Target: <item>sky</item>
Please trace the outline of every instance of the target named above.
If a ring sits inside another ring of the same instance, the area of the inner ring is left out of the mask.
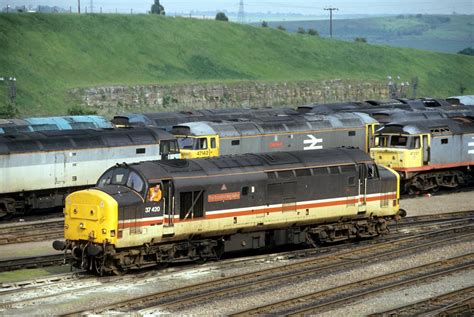
[[[359,1],[353,0],[326,0],[322,1],[294,0],[243,0],[245,12],[252,12],[295,13],[312,15],[324,14],[324,8],[331,6],[338,8],[340,14],[413,14],[417,13],[428,14],[450,14],[454,12],[461,14],[474,14],[474,0],[363,0]],[[194,11],[216,11],[225,10],[229,12],[239,12],[239,0],[160,0],[167,12],[188,13]],[[132,11],[136,13],[146,13],[155,0],[80,0],[82,11],[85,11],[85,6],[89,8],[92,1],[95,12],[99,12],[100,8],[105,12],[118,12],[123,13]],[[11,6],[19,6],[23,5],[36,7],[40,5],[58,6],[67,9],[71,7],[73,11],[77,11],[78,0],[0,0],[0,8]]]

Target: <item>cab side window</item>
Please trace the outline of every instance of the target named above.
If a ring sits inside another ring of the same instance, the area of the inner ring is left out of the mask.
[[[198,140],[197,149],[206,149],[208,148],[207,139],[208,138],[199,138]]]
[[[157,202],[161,201],[162,197],[162,192],[160,183],[155,185],[151,186],[148,192],[148,201],[155,202]]]
[[[377,168],[375,164],[367,164],[367,178],[370,179],[378,178],[378,172]]]
[[[216,148],[216,139],[215,138],[211,138],[211,148],[214,149]]]

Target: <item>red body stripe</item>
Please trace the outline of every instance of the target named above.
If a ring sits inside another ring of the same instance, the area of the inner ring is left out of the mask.
[[[467,166],[474,165],[474,161],[468,161],[466,162],[462,162],[446,164],[434,164],[426,166],[416,167],[407,168],[395,167],[392,169],[399,171],[411,172],[422,171],[438,169],[449,168]]]
[[[276,207],[256,210],[250,209],[229,213],[208,214],[201,218],[183,220],[183,219],[173,219],[174,223],[182,222],[197,221],[216,219],[220,219],[234,217],[267,213],[272,213],[305,209],[327,207],[350,204],[356,204],[358,199],[356,198],[352,198],[350,199],[341,199],[333,201],[305,204],[301,205]],[[139,221],[122,224],[119,224],[119,229],[123,229],[133,227],[149,226],[153,224],[169,224],[168,217],[165,215],[162,220],[146,221]],[[382,195],[371,197],[367,197],[364,201],[369,202],[378,201],[388,199],[397,199],[397,194],[392,194],[386,195],[382,194]],[[363,203],[365,198],[359,198],[359,202]]]

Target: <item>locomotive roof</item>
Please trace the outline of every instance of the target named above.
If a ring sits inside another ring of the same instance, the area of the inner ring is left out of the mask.
[[[298,110],[301,113],[310,113],[327,114],[341,111],[345,112],[352,111],[364,112],[372,115],[375,111],[390,111],[388,110],[399,111],[416,112],[433,111],[444,112],[452,116],[473,116],[474,112],[471,108],[464,106],[458,106],[454,107],[445,100],[430,98],[422,98],[418,99],[399,99],[377,100],[370,100],[363,102],[335,103],[333,104],[311,104],[299,107]]]
[[[21,153],[44,151],[53,151],[71,149],[78,149],[108,147],[137,145],[156,144],[161,140],[169,140],[175,139],[173,135],[158,128],[133,128],[131,129],[99,129],[57,130],[12,134],[0,135],[0,154]]]
[[[415,121],[414,120],[402,122],[389,123],[377,130],[378,133],[386,133],[409,134],[415,135],[416,134],[428,134],[432,133],[445,134],[455,134],[474,133],[474,122],[472,118],[466,118],[462,119],[461,118],[455,119],[451,118],[419,120]]]
[[[461,105],[470,106],[474,106],[474,95],[466,95],[464,96],[452,96],[447,98],[447,101],[455,105]]]
[[[374,110],[370,115],[380,123],[384,123],[397,122],[399,123],[405,121],[412,121],[422,119],[422,120],[448,118],[447,114],[437,111],[407,111],[399,109],[379,110]]]
[[[0,117],[0,127],[12,126],[19,125],[27,125],[30,124],[26,121],[22,119],[1,119]]]
[[[138,171],[148,182],[152,183],[162,179],[169,179],[193,177],[234,174],[249,172],[256,172],[271,171],[285,169],[294,169],[324,166],[345,165],[366,162],[372,162],[368,154],[358,149],[346,148],[337,148],[312,151],[277,152],[258,154],[227,155],[219,157],[188,160],[167,160],[142,162],[128,165],[130,168]]]
[[[217,122],[193,122],[181,124],[173,127],[172,132],[177,135],[192,135],[196,136],[217,134],[221,137],[236,137],[248,135],[254,135],[270,133],[285,133],[331,129],[338,128],[360,128],[369,123],[376,123],[377,121],[366,114],[360,113],[335,113],[330,115],[318,115],[314,114],[301,116],[284,115],[254,118],[250,120],[223,121]]]
[[[266,107],[264,108],[236,108],[214,109],[186,110],[175,112],[161,112],[138,114],[127,114],[116,116],[111,121],[116,124],[126,124],[155,126],[161,128],[168,129],[175,125],[185,122],[205,121],[216,120],[222,120],[245,119],[261,117],[273,116],[281,114],[297,114],[297,111],[287,107],[279,108]]]

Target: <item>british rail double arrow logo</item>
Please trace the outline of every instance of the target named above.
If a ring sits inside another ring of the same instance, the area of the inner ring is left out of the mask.
[[[304,150],[312,150],[321,149],[323,148],[323,144],[319,145],[318,144],[323,142],[323,138],[319,139],[317,138],[312,135],[307,135],[309,139],[306,139],[302,142],[305,144],[310,144],[306,146],[305,145]]]

